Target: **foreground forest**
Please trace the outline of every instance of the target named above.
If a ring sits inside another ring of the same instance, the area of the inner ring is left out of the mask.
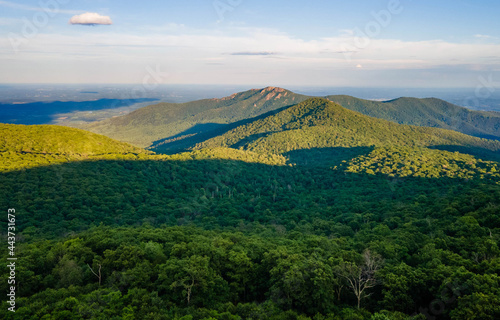
[[[0,317],[6,319],[356,319],[391,320],[430,319],[500,319],[500,174],[497,159],[500,142],[472,137],[446,130],[406,126],[364,116],[322,99],[312,99],[260,119],[251,120],[197,146],[195,151],[170,155],[160,155],[81,130],[48,126],[1,126],[0,208],[17,208],[18,301],[16,314],[0,308]],[[0,290],[7,292],[8,272],[4,265],[0,277]],[[2,245],[0,252],[6,257],[8,248]],[[8,230],[2,219],[1,231]]]

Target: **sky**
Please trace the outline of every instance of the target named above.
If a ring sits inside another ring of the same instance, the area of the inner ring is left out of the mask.
[[[158,84],[224,84],[256,86],[305,86],[440,88],[463,87],[472,88],[480,86],[490,91],[500,89],[500,0],[312,0],[308,1],[216,0],[187,0],[183,1],[153,0],[134,1],[130,0],[28,0],[0,1],[0,83],[73,83],[106,84],[130,83],[153,87]]]

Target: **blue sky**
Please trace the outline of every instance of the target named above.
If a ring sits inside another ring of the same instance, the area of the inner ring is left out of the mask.
[[[226,0],[157,1],[105,0],[36,0],[0,1],[0,83],[107,83],[224,84],[292,86],[409,87],[476,87],[487,79],[490,86],[499,87],[500,78],[500,2],[491,0],[476,1],[468,0],[354,0],[348,1],[326,0],[298,1]],[[84,13],[94,13],[112,21],[111,25],[73,25],[68,23],[71,18]]]

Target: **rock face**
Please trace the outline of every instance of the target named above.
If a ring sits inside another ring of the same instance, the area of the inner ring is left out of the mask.
[[[260,95],[267,101],[268,101],[274,98],[278,99],[288,96],[291,92],[287,90],[282,88],[270,86],[262,89],[252,89],[245,92],[235,93],[227,97],[210,99],[212,101],[218,101],[216,102],[225,101],[229,101],[239,97],[242,95],[249,93]]]

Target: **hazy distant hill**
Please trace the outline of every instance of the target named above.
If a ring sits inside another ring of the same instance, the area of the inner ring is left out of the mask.
[[[119,140],[128,142],[141,147],[148,147],[156,143],[163,143],[164,147],[166,141],[178,141],[202,133],[223,127],[224,125],[245,119],[255,117],[274,110],[301,102],[308,98],[280,88],[269,87],[262,89],[256,89],[234,94],[221,99],[208,99],[179,104],[171,103],[162,103],[139,109],[127,115],[114,118],[93,124],[85,128],[93,132],[100,133]]]
[[[14,103],[10,104],[0,103],[0,123],[20,124],[31,125],[58,124],[64,122],[67,124],[74,124],[74,122],[89,121],[96,121],[101,119],[105,119],[107,115],[112,114],[112,110],[120,110],[125,111],[126,109],[133,108],[137,109],[141,106],[145,106],[159,99],[141,98],[139,99],[104,99],[85,101],[60,101],[44,102]]]
[[[432,98],[423,99],[413,98],[401,98],[389,101],[382,102],[359,99],[354,97],[342,95],[326,96],[326,98],[347,108],[371,116],[392,121],[399,123],[448,129],[479,137],[491,139],[500,139],[500,113],[484,111],[475,111],[449,103],[440,99]]]

